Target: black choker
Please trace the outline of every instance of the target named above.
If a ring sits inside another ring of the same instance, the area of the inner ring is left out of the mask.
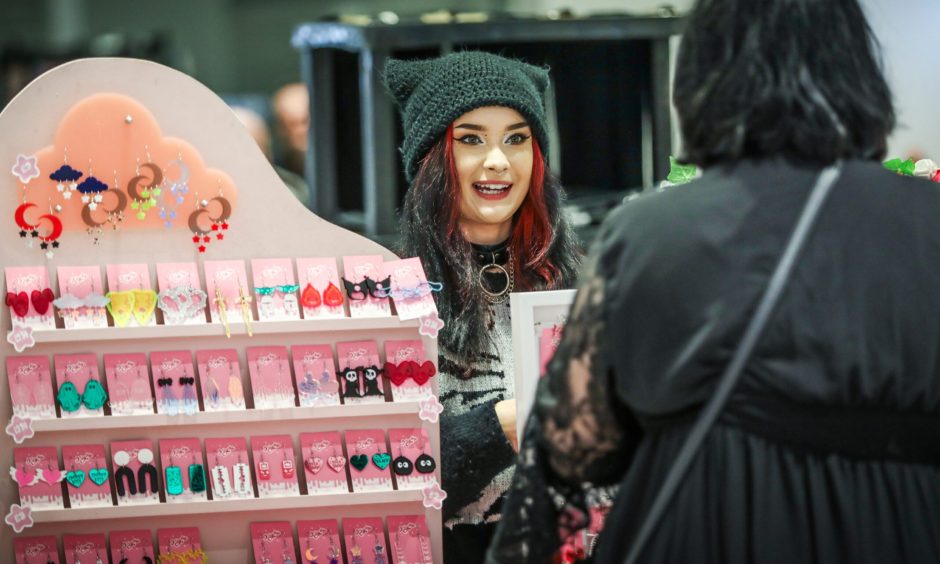
[[[509,239],[505,241],[494,245],[480,245],[471,243],[472,250],[475,261],[482,266],[494,264],[507,264],[509,257]]]

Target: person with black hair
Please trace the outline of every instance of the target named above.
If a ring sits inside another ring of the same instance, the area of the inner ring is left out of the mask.
[[[565,535],[583,523],[584,483],[621,485],[592,558],[600,563],[940,562],[940,378],[937,357],[940,328],[940,193],[935,184],[887,172],[881,164],[895,119],[891,94],[880,69],[875,41],[858,0],[699,0],[687,18],[675,68],[674,99],[684,143],[684,161],[704,168],[701,179],[641,195],[612,212],[603,225],[555,357],[539,387],[488,563],[548,563]]]
[[[401,109],[404,133],[402,155],[409,186],[401,211],[401,255],[420,257],[429,280],[443,282],[443,291],[434,296],[445,324],[439,336],[440,398],[445,408],[441,420],[442,477],[447,496],[444,505],[444,550],[446,563],[481,562],[500,515],[501,500],[510,483],[516,438],[512,348],[508,298],[510,292],[572,287],[580,258],[573,234],[562,212],[564,192],[544,161],[548,140],[545,122],[544,95],[549,81],[547,70],[492,54],[468,51],[429,60],[389,60],[385,69],[385,82]]]

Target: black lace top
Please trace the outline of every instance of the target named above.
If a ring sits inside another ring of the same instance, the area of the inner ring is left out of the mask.
[[[940,190],[937,185],[888,173],[875,162],[849,162],[834,187],[776,311],[724,413],[708,437],[641,558],[642,562],[940,562],[940,220]],[[586,485],[620,484],[620,491],[599,540],[595,561],[621,563],[700,406],[708,399],[747,324],[819,171],[768,162],[711,170],[694,183],[642,196],[613,212],[604,225],[557,352],[540,386],[488,563],[549,563],[564,533],[581,525]]]

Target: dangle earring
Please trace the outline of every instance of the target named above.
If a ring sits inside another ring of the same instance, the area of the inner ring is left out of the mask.
[[[322,458],[315,456],[313,447],[311,446],[310,452],[310,456],[306,458],[304,462],[305,466],[311,473],[315,475],[319,473],[322,469],[324,464]]]
[[[170,454],[170,463],[165,469],[165,481],[167,494],[174,496],[181,495],[184,491],[181,469],[174,462],[174,456],[172,452]]]
[[[206,481],[205,470],[202,464],[195,462],[195,454],[191,454],[191,463],[188,468],[190,490],[194,493],[201,493],[206,491],[207,486]]]
[[[138,157],[137,162],[136,175],[128,182],[127,193],[132,199],[130,206],[132,210],[135,210],[137,219],[142,220],[146,219],[148,211],[157,204],[156,197],[161,196],[162,190],[158,187],[163,181],[163,172],[156,164],[152,163],[148,148],[145,146],[148,162],[141,164]],[[147,169],[150,174],[149,178],[139,173],[141,168]]]
[[[395,536],[395,554],[396,552],[395,564],[407,564],[406,559],[406,551],[401,539],[400,531],[396,529]]]
[[[363,396],[379,396],[384,397],[384,392],[380,387],[381,381],[378,379],[384,370],[374,365],[363,367],[363,378],[365,389]]]
[[[68,148],[64,147],[63,165],[49,175],[50,179],[56,182],[56,190],[62,197],[66,201],[70,200],[73,194],[77,190],[78,186],[77,182],[83,175],[83,173],[69,166],[68,161]]]
[[[89,367],[89,376],[82,394],[82,403],[88,409],[94,411],[102,408],[108,398],[107,394],[99,381],[96,377],[97,367]]]
[[[429,445],[427,441],[422,446],[422,453],[415,461],[415,469],[420,473],[427,474],[433,472],[436,468],[436,462],[430,455],[425,452],[425,448]]]
[[[252,314],[250,306],[252,299],[245,291],[244,286],[239,282],[239,294],[238,301],[240,305],[244,323],[249,337],[253,337],[252,326]]]
[[[385,548],[381,542],[380,542],[378,534],[373,533],[374,541],[375,541],[373,550],[374,554],[374,564],[386,564],[385,552]]]
[[[258,474],[259,480],[268,481],[271,476],[270,467],[269,463],[265,459],[263,449],[260,455],[260,460],[258,464]]]
[[[230,399],[234,405],[239,406],[244,405],[244,395],[240,375],[236,373],[234,365],[236,363],[229,363],[230,372],[229,377],[228,387]]]
[[[56,465],[56,469],[51,469],[51,462],[47,460],[47,469],[43,470],[37,477],[47,484],[52,485],[58,484],[65,478],[66,474],[58,468],[58,462]]]
[[[281,452],[285,455],[284,456],[281,463],[282,471],[282,477],[286,479],[290,479],[294,477],[295,473],[295,469],[292,456],[291,457],[287,456],[287,451],[285,450]]]
[[[157,381],[158,386],[162,391],[159,401],[160,403],[161,411],[169,415],[176,415],[180,413],[179,399],[173,389],[173,378],[166,375],[162,366],[160,369],[161,376]]]
[[[286,536],[283,539],[282,564],[295,564],[293,557],[292,550],[288,549]]]
[[[231,475],[227,466],[218,463],[218,458],[216,455],[215,462],[211,470],[212,482],[212,489],[214,498],[224,498],[229,497],[232,493]]]
[[[306,549],[303,554],[304,560],[304,564],[318,564],[318,555],[314,553],[310,543],[312,532],[312,528],[311,531],[306,538],[305,542],[306,546]]]
[[[137,474],[138,484],[138,490],[143,494],[147,492],[147,478],[150,478],[150,494],[158,494],[158,473],[156,468],[153,463],[154,457],[153,452],[149,449],[145,448],[138,451],[138,460],[141,464]]]
[[[65,381],[60,387],[57,393],[56,398],[62,411],[69,413],[74,413],[80,409],[82,404],[82,399],[75,386],[70,380],[69,370],[65,369]]]
[[[330,555],[329,564],[340,564],[340,554],[337,548],[335,543],[333,534],[329,534],[330,548]]]
[[[243,461],[241,452],[239,452],[239,457],[238,462],[233,467],[233,479],[235,492],[242,496],[251,495],[252,493],[252,488],[250,478],[250,471],[248,465]]]
[[[168,163],[164,169],[164,183],[169,187],[169,191],[165,194],[163,199],[164,203],[161,205],[159,215],[162,220],[165,228],[171,228],[174,222],[177,218],[176,208],[183,203],[186,192],[188,192],[188,183],[190,175],[189,168],[182,159],[181,154],[178,149],[178,158]],[[171,179],[167,172],[176,167],[177,173],[176,179]]]
[[[343,455],[337,454],[337,449],[335,446],[333,450],[333,455],[328,458],[327,463],[330,468],[336,473],[341,473],[344,469],[346,465],[346,459]]]
[[[10,474],[20,487],[27,487],[32,486],[38,483],[40,479],[39,473],[37,472],[30,473],[26,471],[25,461],[22,466],[22,470],[18,470],[15,466],[10,468]]]
[[[188,415],[194,415],[198,410],[198,401],[195,389],[195,377],[189,375],[185,364],[183,370],[183,375],[178,380],[182,390],[181,407],[181,411]]]
[[[124,497],[128,495],[135,495],[138,493],[137,484],[132,470],[128,465],[130,461],[130,454],[126,451],[121,450],[114,453],[113,458],[114,463],[119,467],[114,471],[116,491],[119,497]]]
[[[351,559],[351,564],[364,564],[362,556],[362,551],[358,544],[355,531],[352,536],[353,545],[350,549]]]

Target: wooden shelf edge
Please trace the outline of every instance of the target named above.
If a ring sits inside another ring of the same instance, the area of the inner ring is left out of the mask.
[[[167,503],[121,506],[33,510],[32,516],[35,523],[48,523],[114,519],[147,518],[178,515],[182,513],[191,514],[208,514],[255,511],[313,508],[344,506],[421,502],[423,493],[419,490],[399,490],[384,492],[361,492],[334,494],[289,496],[283,497],[201,501],[182,503]]]
[[[216,322],[197,325],[161,325],[142,327],[109,327],[74,329],[36,330],[33,334],[36,344],[74,342],[153,339],[200,337],[224,335],[224,327]],[[252,333],[259,335],[311,332],[329,332],[412,328],[416,329],[420,326],[418,320],[403,321],[394,316],[382,317],[307,319],[284,321],[252,321]],[[247,335],[247,328],[241,323],[232,322],[230,327],[232,337]]]
[[[263,422],[267,421],[288,420],[341,419],[378,416],[419,414],[419,402],[413,400],[407,402],[387,402],[378,404],[301,407],[270,409],[248,409],[239,411],[201,412],[195,415],[170,415],[160,414],[87,417],[67,419],[34,420],[32,424],[34,433],[72,432],[111,429],[132,429],[143,428]]]

